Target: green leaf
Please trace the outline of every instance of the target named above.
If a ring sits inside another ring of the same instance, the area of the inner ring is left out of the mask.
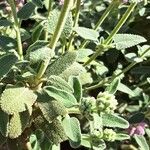
[[[125,55],[125,59],[126,58],[128,62],[137,62],[138,63],[143,61],[143,59],[139,57],[134,53],[129,53]]]
[[[96,143],[93,142],[92,144],[89,136],[90,135],[84,135],[83,133],[82,138],[81,145],[90,149],[92,148],[94,150],[102,150],[106,149],[106,145],[104,141],[105,140],[98,139],[100,140]]]
[[[59,75],[61,77],[67,81],[68,81],[69,77],[72,76],[79,76],[83,71],[85,73],[86,70],[85,69],[82,65],[76,62],[73,63],[73,64],[69,66],[66,70]]]
[[[17,44],[16,40],[10,37],[5,36],[1,35],[0,38],[0,49],[7,51],[12,50],[10,49],[15,49],[17,45]]]
[[[4,56],[0,57],[0,79],[4,77],[10,70],[15,64],[18,60],[18,59],[15,55],[11,54],[6,54],[8,55],[2,55]]]
[[[9,20],[5,19],[0,19],[0,26],[2,26],[7,27],[12,25],[12,24]]]
[[[37,7],[42,8],[43,6],[42,1],[40,0],[32,0],[32,4],[33,2]]]
[[[77,102],[74,96],[71,94],[63,90],[58,89],[52,86],[46,86],[48,87],[44,87],[44,91],[51,97],[52,97],[56,100],[60,101],[67,107],[71,107],[75,105],[76,105]]]
[[[99,33],[96,31],[95,30],[83,27],[76,27],[74,30],[78,35],[87,40],[97,41],[98,39]]]
[[[4,112],[0,109],[0,131],[3,136],[6,137],[8,136],[7,127],[8,129],[9,119],[9,115]]]
[[[126,134],[118,133],[117,132],[115,140],[121,141],[125,140],[130,139],[130,136]]]
[[[62,142],[68,139],[67,138],[67,137],[63,128],[60,121],[56,120],[55,120],[51,123],[50,123],[40,116],[38,117],[33,121],[35,121],[35,125],[42,130],[52,143],[57,145]]]
[[[81,135],[80,124],[77,118],[73,117],[71,118],[68,116],[64,118],[63,121],[63,126],[66,134],[69,138],[71,146],[74,148],[76,148],[80,146],[81,142]]]
[[[63,72],[76,61],[77,55],[77,53],[75,52],[69,52],[61,56],[49,65],[46,71],[47,78],[48,77],[50,77],[52,75],[59,75]]]
[[[63,79],[61,77],[52,75],[52,76],[49,77],[47,83],[47,85],[53,86],[57,88],[58,89],[60,89],[66,91],[70,93],[73,93],[73,88]]]
[[[111,94],[115,94],[115,93],[117,90],[120,83],[120,79],[118,78],[115,79],[111,82],[109,86],[107,86],[106,91],[107,91]]]
[[[119,84],[117,89],[119,90],[117,91],[120,91],[129,95],[134,96],[135,96],[135,95],[134,91],[133,91],[125,85],[122,83]]]
[[[113,37],[114,43],[115,44],[117,49],[119,50],[129,48],[135,46],[139,44],[148,41],[143,37],[138,35],[128,34],[117,34]]]
[[[90,55],[93,54],[93,51],[90,49],[78,49],[78,54],[77,61],[82,62],[84,62],[82,61]]]
[[[7,138],[5,137],[0,133],[0,146],[4,144],[6,142]]]
[[[55,100],[51,100],[53,99],[51,98],[46,94],[48,93],[41,93],[43,94],[39,95],[37,100],[38,104],[39,107],[43,115],[47,121],[51,122],[59,116],[61,115],[65,115],[67,112],[65,107],[62,103]]]
[[[22,28],[20,28],[21,36],[21,40],[24,41],[25,41],[31,38],[30,33],[26,30]]]
[[[57,24],[59,18],[60,12],[58,9],[53,9],[55,10],[52,10],[48,19],[48,32],[51,34],[53,34],[55,30],[55,28]],[[68,17],[66,21],[65,25],[61,34],[61,38],[68,38],[70,35],[72,30],[73,24],[72,14],[70,13],[69,12]]]
[[[144,136],[138,135],[134,135],[134,138],[139,146],[140,146],[140,150],[149,150],[149,146]]]
[[[44,25],[45,21],[43,21],[39,23],[38,22],[37,26],[35,26],[32,32],[32,40],[35,42],[40,39],[40,35],[41,36],[44,29]]]
[[[51,57],[51,49],[47,47],[43,47],[39,46],[41,47],[36,46],[35,47],[31,47],[33,48],[28,50],[28,55],[27,53],[28,57],[28,58],[32,64],[38,63],[38,62],[47,60],[48,59]]]
[[[130,127],[129,126],[129,124],[124,118],[117,116],[119,115],[111,114],[103,114],[102,118],[103,126],[110,127],[126,128]]]
[[[70,76],[69,81],[70,84],[74,90],[73,94],[75,97],[78,103],[79,101],[80,103],[82,96],[82,86],[80,82],[78,77],[74,76]]]
[[[24,130],[27,126],[29,122],[30,117],[30,113],[27,111],[23,111],[25,112],[18,113],[14,113],[10,120],[9,126],[8,129],[9,135],[8,133],[9,138],[13,139],[16,138],[21,135]]]
[[[34,11],[36,7],[32,2],[29,2],[27,3],[19,10],[17,14],[19,16],[17,17],[23,20],[26,20],[31,16]]]
[[[15,113],[21,112],[25,111],[29,109],[30,111],[32,110],[32,106],[36,100],[37,96],[32,92],[34,91],[27,89],[29,88],[21,87],[11,86],[13,87],[7,87],[2,94],[0,101],[0,105],[2,110],[8,114],[13,115]]]

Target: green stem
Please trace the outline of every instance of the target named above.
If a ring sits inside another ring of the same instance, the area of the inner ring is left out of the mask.
[[[76,27],[78,25],[79,15],[80,14],[79,11],[80,10],[81,0],[77,0],[76,4],[75,17],[73,27]],[[69,50],[72,44],[74,37],[75,37],[75,33],[73,31],[72,33],[69,40],[68,49]]]
[[[80,108],[76,108],[72,107],[74,108],[68,108],[67,110],[68,114],[81,114],[80,110],[78,109]]]
[[[55,29],[54,35],[53,35],[51,40],[49,44],[49,46],[52,50],[53,52],[55,48],[60,36],[64,26],[69,12],[71,8],[72,1],[70,0],[65,0],[64,3],[63,7],[62,8],[61,13],[58,20],[57,25]],[[37,74],[36,79],[39,80],[41,79],[45,72],[48,66],[50,60],[50,56],[49,59],[42,62],[42,64],[41,64],[39,72]]]
[[[23,54],[22,43],[21,38],[20,27],[19,22],[17,16],[16,8],[14,0],[8,0],[9,3],[11,8],[12,13],[14,20],[14,25],[16,33],[17,42],[18,50],[18,55],[20,56],[20,60],[23,60]]]
[[[114,75],[110,78],[106,79],[108,80],[105,79],[101,81],[97,84],[93,86],[91,86],[85,89],[88,90],[92,90],[100,87],[107,83],[111,83],[114,79],[127,72],[133,67],[140,62],[132,62],[131,64],[122,70],[123,71],[119,73],[115,75]],[[139,57],[142,58],[149,50],[150,52],[150,48],[146,49]]]
[[[137,4],[136,2],[132,3],[131,3],[127,10],[118,23],[112,31],[108,37],[104,42],[103,44],[106,46],[109,45],[112,40],[112,39],[120,29],[129,17],[132,12]],[[97,53],[95,53],[91,56],[87,62],[85,62],[84,66],[85,66],[90,63],[90,62],[94,60],[100,55],[101,51],[101,50],[98,49],[96,52]]]
[[[100,18],[96,25],[95,24],[94,30],[98,30],[99,28],[102,24],[109,14],[113,9],[116,5],[117,4],[116,0],[113,0],[107,8],[103,14]],[[89,42],[88,40],[84,40],[80,46],[80,48],[83,48],[87,46]]]
[[[133,3],[131,3],[131,4],[128,8],[124,15],[123,15],[121,19],[115,27],[109,36],[105,41],[104,44],[108,45],[108,43],[109,45],[112,39],[120,29],[129,17],[132,12],[137,4],[136,2]]]

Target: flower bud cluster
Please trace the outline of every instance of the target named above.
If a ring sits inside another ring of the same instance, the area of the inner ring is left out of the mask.
[[[96,101],[94,97],[89,97],[87,98],[83,98],[80,106],[80,110],[81,112],[87,119],[92,120],[93,120],[92,114],[94,109],[96,105]]]
[[[106,128],[107,129],[102,130],[104,131],[96,130],[96,129],[92,132],[91,136],[92,140],[92,143],[98,144],[98,140],[99,142],[101,138],[102,139],[106,141],[112,142],[115,141],[117,133],[116,135],[116,132],[114,130]]]
[[[104,140],[112,142],[115,141],[116,137],[116,132],[111,129],[106,128],[103,132],[103,138]]]
[[[96,106],[99,114],[102,113],[113,113],[116,108],[118,103],[117,100],[116,100],[114,95],[109,93],[107,91],[105,92],[101,93],[103,92],[101,92],[98,94],[96,102]]]

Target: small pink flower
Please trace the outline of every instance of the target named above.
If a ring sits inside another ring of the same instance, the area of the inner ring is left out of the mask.
[[[145,133],[145,127],[148,125],[146,123],[142,122],[141,123],[130,125],[130,127],[126,130],[130,136],[132,136],[136,134],[139,135],[144,135]]]

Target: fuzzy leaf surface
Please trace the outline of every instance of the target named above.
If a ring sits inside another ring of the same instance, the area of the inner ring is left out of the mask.
[[[6,54],[8,55],[3,55],[5,56],[0,57],[0,79],[10,71],[10,70],[15,64],[18,60],[18,59],[15,55],[11,54]]]
[[[103,126],[110,127],[127,128],[129,127],[129,123],[123,118],[114,114],[105,114],[102,116],[102,120]]]
[[[87,40],[97,41],[99,34],[98,32],[92,29],[87,28],[83,27],[76,27],[74,30],[78,35]]]
[[[73,95],[74,95],[78,102],[80,102],[80,101],[82,97],[82,86],[80,82],[78,77],[74,76],[72,76],[69,78],[69,82],[72,87],[73,87],[74,91]]]
[[[77,57],[77,53],[75,52],[69,52],[61,56],[49,65],[46,71],[47,78],[48,77],[50,77],[52,75],[59,75],[63,72],[71,65],[75,62]]]
[[[63,126],[66,134],[69,138],[70,139],[70,143],[73,143],[71,144],[75,149],[75,147],[79,147],[81,143],[81,135],[80,124],[77,118],[73,117],[71,119],[68,115],[68,117],[64,118],[63,122]]]
[[[15,113],[22,112],[28,110],[29,108],[29,110],[33,109],[31,108],[33,104],[36,100],[37,96],[33,93],[34,92],[28,89],[29,88],[21,87],[9,87],[7,88],[6,88],[4,92],[2,94],[0,102],[1,109],[8,114],[13,115]]]
[[[65,80],[58,76],[53,75],[49,77],[48,80],[47,85],[50,85],[62,90],[64,90],[70,93],[74,92],[73,91],[73,89]]]
[[[56,145],[68,139],[67,138],[67,137],[63,128],[60,121],[56,120],[55,120],[51,123],[50,123],[42,117],[40,116],[36,118],[35,121],[35,125],[37,125],[37,127],[41,129],[53,144],[57,144]]]
[[[58,89],[52,86],[48,86],[44,88],[44,90],[49,96],[54,98],[56,100],[60,101],[67,107],[71,107],[75,105],[76,104],[76,100],[74,96],[71,94],[63,90]]]
[[[38,105],[40,109],[41,110],[43,115],[48,122],[51,122],[55,119],[60,115],[65,115],[67,112],[65,106],[61,103],[55,100],[45,101],[43,97],[43,100],[38,100]]]
[[[13,139],[16,138],[21,135],[25,128],[29,122],[30,114],[28,111],[23,111],[25,112],[17,113],[16,113],[11,117],[8,129],[9,134],[8,132],[8,134],[9,138]]]
[[[144,136],[140,135],[134,135],[134,139],[135,139],[140,148],[140,150],[149,150],[150,148]]]
[[[26,20],[27,19],[31,16],[34,11],[36,7],[32,2],[29,2],[27,3],[19,10],[17,14],[18,18],[23,19],[21,20]]]
[[[9,115],[4,112],[0,109],[0,130],[1,134],[5,137],[7,137],[8,134],[7,129],[9,122]]]
[[[113,39],[117,49],[119,50],[129,48],[135,46],[139,44],[148,41],[143,37],[138,35],[128,34],[116,34]]]

